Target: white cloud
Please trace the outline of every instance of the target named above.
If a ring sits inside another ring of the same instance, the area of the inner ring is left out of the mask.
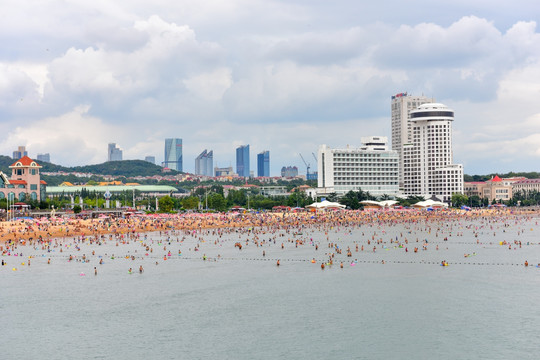
[[[15,146],[26,144],[31,152],[50,152],[53,160],[66,165],[104,161],[107,142],[117,142],[124,150],[124,158],[162,157],[164,137],[183,137],[186,169],[192,168],[192,158],[205,148],[212,149],[221,163],[234,163],[234,145],[250,142],[253,159],[257,151],[270,149],[273,169],[297,160],[296,166],[304,166],[296,154],[314,152],[321,143],[341,147],[367,135],[389,135],[389,97],[400,91],[433,96],[456,110],[455,162],[465,162],[467,172],[499,165],[485,160],[494,154],[520,160],[505,164],[526,167],[537,160],[535,142],[539,133],[537,98],[540,92],[540,38],[535,21],[540,9],[517,0],[516,7],[496,2],[476,4],[473,9],[465,0],[435,7],[426,1],[415,6],[394,0],[383,4],[341,1],[327,2],[242,0],[176,1],[71,1],[67,3],[55,0],[45,3],[37,1],[9,2],[0,6],[3,17],[0,28],[0,111],[1,150],[9,155]],[[523,162],[511,147],[526,145]],[[492,10],[504,6],[504,15]]]

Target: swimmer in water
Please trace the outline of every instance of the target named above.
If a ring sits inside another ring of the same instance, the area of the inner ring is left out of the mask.
[[[142,266],[141,264],[139,268],[139,272],[141,275],[144,271],[143,267]]]
[[[94,269],[95,275],[97,275],[97,269],[95,266]]]

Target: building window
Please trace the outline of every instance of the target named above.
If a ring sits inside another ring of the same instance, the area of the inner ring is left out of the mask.
[[[37,190],[37,184],[31,184],[30,186],[30,190]]]

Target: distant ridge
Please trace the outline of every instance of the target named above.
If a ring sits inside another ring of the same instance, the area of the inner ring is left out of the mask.
[[[130,177],[139,176],[147,176],[162,175],[163,168],[159,166],[143,160],[125,160],[121,161],[113,161],[100,164],[71,167],[67,167],[45,162],[37,162],[43,167],[41,171],[46,172],[56,172],[60,171],[67,172],[73,172],[90,173],[98,175],[106,175]],[[9,166],[15,162],[11,157],[0,155],[0,170],[9,175],[11,173]],[[165,174],[174,175],[180,173],[171,169],[171,171]]]

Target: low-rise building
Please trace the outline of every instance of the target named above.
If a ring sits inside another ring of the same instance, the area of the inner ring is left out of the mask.
[[[16,198],[19,201],[36,200],[34,201],[41,200],[45,197],[46,182],[40,179],[40,172],[41,166],[36,162],[27,156],[23,156],[23,157],[14,162],[9,168],[13,170],[10,179],[0,171],[0,199],[6,198],[13,202]]]
[[[530,192],[540,192],[540,179],[530,179],[522,178],[522,180],[517,181],[512,184],[512,189],[514,193],[521,192],[525,195]]]

